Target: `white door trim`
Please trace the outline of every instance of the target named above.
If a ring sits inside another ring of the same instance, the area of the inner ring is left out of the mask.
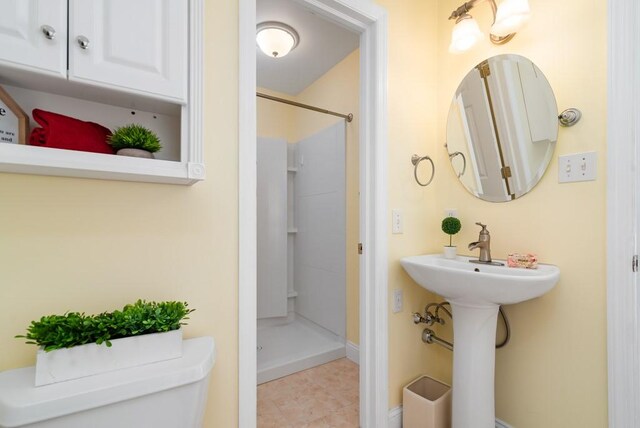
[[[632,257],[639,252],[636,240],[638,232],[638,194],[640,181],[637,170],[640,147],[640,105],[638,101],[640,94],[640,55],[637,50],[640,39],[640,4],[635,0],[608,0],[608,61],[607,202],[607,308],[608,330],[608,402],[609,426],[613,428],[640,426],[640,369],[638,309],[637,274],[632,272]]]
[[[367,0],[297,0],[333,21],[360,33],[360,235],[364,248],[360,263],[360,426],[368,428],[386,428],[388,423],[388,373],[387,300],[388,262],[387,239],[387,18],[385,10]],[[239,401],[238,416],[240,428],[252,428],[256,426],[256,100],[255,30],[256,26],[255,0],[239,0],[239,291],[238,295],[239,361]]]

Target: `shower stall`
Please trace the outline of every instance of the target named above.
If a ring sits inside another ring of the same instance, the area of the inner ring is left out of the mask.
[[[282,139],[258,138],[257,148],[258,248],[257,309],[258,316],[257,347],[258,370],[257,377],[259,384],[346,356],[346,284],[345,123],[341,121],[293,144]]]

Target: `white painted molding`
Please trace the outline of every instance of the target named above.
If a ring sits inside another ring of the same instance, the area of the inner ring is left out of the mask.
[[[317,13],[360,33],[360,185],[361,203],[360,234],[365,249],[360,261],[360,425],[369,428],[386,428],[388,424],[388,396],[387,275],[388,265],[386,212],[387,205],[387,16],[384,9],[367,0],[299,0]],[[256,143],[255,70],[255,0],[240,0],[239,7],[240,24],[239,143],[240,166],[239,189],[240,216],[239,222],[239,428],[254,428],[256,420],[255,368],[256,364],[256,244],[255,147]]]
[[[346,341],[346,358],[353,362],[357,364],[359,364],[359,346],[350,341]]]
[[[403,414],[403,406],[397,406],[397,407],[390,409],[388,415],[388,428],[402,428],[403,418],[402,420]],[[501,420],[496,418],[495,423],[495,428],[513,428],[512,426]]]
[[[238,428],[255,428],[257,424],[257,270],[257,185],[256,84],[256,60],[255,55],[256,7],[255,0],[239,0],[239,120],[238,124],[239,140],[239,219],[239,237],[238,344]]]
[[[639,342],[637,274],[632,272],[632,256],[638,253],[637,241],[638,231],[638,193],[640,189],[637,169],[640,144],[640,68],[638,64],[640,56],[636,48],[640,42],[640,4],[635,0],[608,0],[608,48],[607,179],[607,281],[608,359],[608,404],[609,426],[613,428],[640,426],[640,393]]]
[[[389,410],[388,417],[388,428],[402,428],[402,418],[403,410],[402,406],[399,406]]]
[[[501,420],[496,418],[495,424],[495,428],[513,428],[512,426]]]
[[[204,69],[204,0],[191,0],[189,4],[189,62],[188,103],[186,107],[189,122],[187,139],[181,141],[181,161],[201,165],[194,177],[199,180],[204,179],[205,174],[203,144],[203,117]],[[184,156],[186,151],[189,156]],[[185,114],[185,107],[182,112]]]

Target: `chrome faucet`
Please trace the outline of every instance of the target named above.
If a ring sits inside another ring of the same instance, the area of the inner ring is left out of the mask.
[[[489,231],[486,228],[487,226],[479,222],[475,223],[482,228],[480,232],[478,241],[470,243],[468,246],[468,250],[474,250],[480,248],[479,260],[470,260],[473,262],[485,263],[490,264],[492,263],[490,248],[490,241],[491,239]]]

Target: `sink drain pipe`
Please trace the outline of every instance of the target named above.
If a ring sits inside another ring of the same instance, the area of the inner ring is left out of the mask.
[[[446,348],[451,351],[453,351],[453,344],[447,341],[436,336],[435,332],[429,328],[425,328],[422,333],[422,341],[428,344],[433,344],[435,343]]]
[[[439,310],[441,309],[453,320],[452,313],[443,306],[451,306],[447,301],[439,303],[429,303],[426,307],[424,316],[417,312],[413,314],[414,324],[424,323],[430,325],[430,326],[437,322],[438,323],[444,325],[445,323],[444,319],[439,316]],[[454,344],[450,342],[438,337],[434,331],[428,328],[425,328],[422,333],[422,342],[429,344],[437,344],[453,352]],[[509,321],[502,307],[500,307],[499,312],[505,327],[505,337],[501,343],[496,344],[495,348],[499,349],[505,346],[509,343],[511,334]],[[430,308],[435,307],[435,313],[431,313]]]

